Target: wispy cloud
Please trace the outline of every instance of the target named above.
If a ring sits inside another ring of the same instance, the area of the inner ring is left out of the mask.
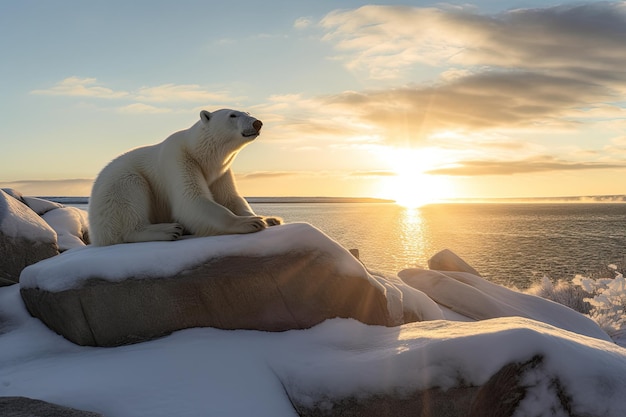
[[[254,171],[256,172],[242,173],[235,173],[237,180],[246,180],[261,179],[281,177],[287,177],[297,175],[303,175],[303,172],[285,171]],[[306,173],[307,175],[310,173]]]
[[[383,136],[389,144],[417,144],[435,133],[448,130],[467,132],[499,128],[523,130],[543,128],[560,129],[577,127],[578,123],[575,118],[570,117],[572,111],[612,98],[611,92],[601,85],[582,83],[575,79],[528,72],[487,72],[458,78],[448,83],[431,86],[410,86],[386,90],[358,92],[347,92],[319,99],[327,106],[331,105],[359,119],[361,123],[380,129]]]
[[[294,21],[293,27],[296,29],[304,29],[310,27],[313,23],[311,18],[309,17],[300,17]]]
[[[249,180],[264,179],[286,177],[318,177],[323,176],[338,179],[347,179],[371,177],[384,177],[397,176],[397,173],[386,170],[372,170],[342,171],[332,170],[316,171],[300,170],[298,171],[258,171],[246,173],[235,173],[237,180]]]
[[[82,78],[75,76],[71,76],[57,83],[53,86],[47,89],[40,89],[31,91],[31,94],[44,95],[50,95],[76,97],[89,97],[109,99],[116,99],[128,97],[129,93],[125,91],[115,91],[109,88],[101,86],[95,78]]]
[[[387,144],[399,146],[417,146],[449,130],[466,136],[477,133],[540,131],[545,133],[577,129],[623,113],[621,104],[626,88],[626,2],[599,2],[586,4],[572,4],[545,8],[519,9],[491,15],[477,13],[473,8],[459,7],[425,8],[405,6],[366,6],[352,10],[338,10],[327,15],[319,24],[324,32],[324,39],[333,44],[347,68],[368,78],[394,80],[399,87],[360,91],[350,91],[318,98],[318,108],[329,109],[349,119],[353,125],[369,127],[369,132]],[[429,83],[404,84],[425,65],[439,70],[440,77]]]
[[[350,173],[349,175],[355,177],[390,177],[397,176],[398,174],[394,172],[385,170],[364,170],[360,171],[355,171]]]
[[[140,114],[150,114],[167,113],[173,110],[169,108],[158,107],[143,103],[134,103],[128,105],[122,106],[117,108],[117,111],[121,113]]]
[[[143,87],[128,91],[118,91],[104,86],[95,78],[81,78],[73,75],[59,82],[47,89],[32,90],[30,94],[103,99],[117,99],[123,102],[131,101],[131,104],[123,104],[116,108],[121,113],[163,113],[173,111],[171,107],[158,107],[153,104],[161,105],[165,103],[172,104],[186,103],[190,104],[205,103],[227,103],[245,99],[241,97],[236,97],[226,91],[210,91],[197,84],[183,84],[179,85],[170,83],[156,86]]]
[[[239,99],[238,97],[233,97],[227,92],[211,92],[195,84],[178,85],[169,83],[153,87],[143,87],[132,93],[133,99],[142,102],[160,103],[169,102],[197,102],[201,103],[214,102],[227,102]]]
[[[462,176],[507,175],[555,171],[572,171],[606,169],[626,169],[626,161],[619,163],[591,162],[576,162],[561,160],[548,156],[530,159],[510,161],[494,161],[482,160],[462,161],[454,166],[434,169],[427,172],[429,174],[441,175]]]
[[[404,6],[366,6],[353,10],[340,10],[328,14],[319,24],[326,30],[325,39],[335,44],[337,49],[345,54],[341,58],[350,69],[366,71],[371,78],[397,77],[416,64],[425,64],[435,66],[469,66],[526,69],[546,69],[591,76],[596,79],[600,76],[619,75],[626,64],[626,4],[622,2],[596,2],[585,4],[573,4],[544,8],[513,10],[494,15],[480,14],[469,8],[424,8]]]

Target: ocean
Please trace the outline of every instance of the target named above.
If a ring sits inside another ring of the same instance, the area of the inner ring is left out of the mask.
[[[305,221],[312,224],[348,249],[359,249],[360,258],[369,269],[394,274],[407,267],[426,266],[428,259],[442,249],[450,249],[465,260],[487,278],[496,283],[526,289],[545,275],[554,280],[563,279],[569,280],[577,274],[597,276],[608,272],[607,265],[612,264],[623,266],[626,261],[626,204],[439,204],[413,208],[405,208],[392,203],[259,203],[251,205],[258,214],[282,216],[287,222]]]
[[[406,208],[392,203],[368,202],[321,202],[313,200],[272,198],[274,199],[251,199],[251,205],[256,213],[283,217],[286,222],[309,222],[348,249],[358,249],[362,261],[370,270],[394,274],[403,269],[418,266],[427,266],[428,259],[442,249],[450,249],[465,260],[488,279],[499,284],[525,289],[547,276],[554,280],[570,280],[577,274],[596,277],[602,274],[610,274],[607,265],[615,264],[622,268],[626,265],[626,203],[539,203],[437,204],[414,208]],[[87,205],[77,201],[58,199],[66,204],[86,209]]]

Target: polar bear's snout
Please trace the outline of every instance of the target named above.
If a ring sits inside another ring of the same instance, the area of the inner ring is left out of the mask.
[[[260,133],[261,128],[263,124],[260,120],[256,119],[255,120],[252,124],[252,128],[247,129],[241,134],[245,137],[250,137],[259,135]]]

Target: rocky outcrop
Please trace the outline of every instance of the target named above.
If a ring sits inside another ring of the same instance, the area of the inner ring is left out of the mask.
[[[477,271],[464,260],[449,249],[444,249],[431,257],[428,261],[428,266],[430,270],[447,271],[466,272],[477,276],[481,276],[479,272]]]
[[[155,242],[86,248],[68,253],[27,268],[22,275],[22,297],[30,313],[70,340],[80,345],[113,346],[144,341],[181,329],[193,327],[214,327],[222,329],[250,329],[272,331],[309,328],[329,318],[353,318],[367,324],[391,326],[426,318],[443,318],[434,302],[410,287],[399,288],[388,280],[372,275],[347,251],[318,230],[307,224],[292,224],[270,228],[256,234],[187,239],[177,242]],[[181,253],[189,254],[190,260],[176,268]],[[163,265],[151,270],[141,268],[152,266],[156,257]],[[70,274],[81,274],[67,283],[62,283]],[[116,266],[120,268],[118,275],[107,276]]]
[[[432,257],[428,264],[443,270],[428,270],[417,268],[406,269],[399,272],[398,276],[408,285],[426,294],[439,305],[463,316],[475,320],[483,320],[500,317],[522,317],[553,325],[559,328],[607,341],[612,340],[593,320],[561,304],[536,296],[519,292],[493,283],[481,277],[477,271],[451,251],[445,250]]]
[[[60,253],[56,241],[56,233],[47,223],[24,203],[23,197],[13,190],[8,193],[0,189],[0,286],[13,284],[18,282],[21,271],[27,266]]]
[[[554,415],[572,416],[570,398],[563,384],[543,367],[544,357],[537,355],[524,362],[514,362],[506,365],[498,371],[482,386],[460,386],[448,389],[432,388],[406,393],[343,398],[335,401],[326,401],[323,406],[299,404],[296,398],[294,405],[300,417],[377,417],[381,416],[408,417],[418,416],[425,417],[512,417],[519,414],[520,403],[526,398],[532,396],[549,398],[553,404],[549,414]],[[537,395],[534,391],[545,390],[548,392]],[[527,384],[531,380],[539,382],[537,385]]]
[[[66,407],[35,399],[23,397],[0,397],[0,416],[5,417],[94,417],[103,417],[99,413],[84,411]]]
[[[228,256],[210,260],[180,274],[160,279],[132,279],[114,283],[95,277],[84,282],[81,288],[57,292],[50,292],[34,288],[22,288],[22,296],[30,313],[70,340],[80,345],[113,346],[149,340],[181,329],[193,327],[214,327],[224,329],[250,329],[272,331],[309,328],[329,318],[338,317],[354,318],[368,324],[393,325],[384,292],[363,277],[338,274],[333,264],[324,259],[324,254],[318,252],[287,253],[279,257],[256,257]]]
[[[21,271],[27,266],[47,258],[57,255],[66,250],[88,244],[88,233],[87,212],[74,207],[66,207],[58,203],[38,198],[22,196],[18,191],[11,189],[0,189],[0,286],[13,284],[18,282]]]

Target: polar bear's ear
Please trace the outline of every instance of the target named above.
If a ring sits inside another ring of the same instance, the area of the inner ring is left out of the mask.
[[[202,110],[200,113],[200,119],[205,123],[206,123],[210,120],[211,116],[211,113],[205,110]]]

